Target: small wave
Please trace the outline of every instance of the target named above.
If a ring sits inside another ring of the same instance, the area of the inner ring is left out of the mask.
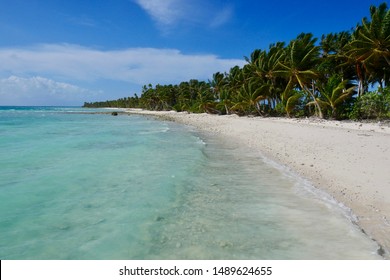
[[[296,194],[305,197],[312,199],[316,199],[322,203],[327,207],[335,211],[339,211],[340,213],[354,224],[358,223],[358,218],[349,207],[338,201],[331,195],[325,191],[318,188],[312,184],[309,180],[304,178],[285,165],[278,163],[271,159],[263,155],[261,155],[262,160],[267,164],[282,172],[285,176],[293,180]]]
[[[197,140],[196,143],[206,146],[207,144],[204,140],[199,137],[196,137]]]
[[[143,131],[139,132],[139,135],[148,135],[153,134],[166,133],[170,130],[169,127],[165,127],[163,128],[162,128],[154,130]]]

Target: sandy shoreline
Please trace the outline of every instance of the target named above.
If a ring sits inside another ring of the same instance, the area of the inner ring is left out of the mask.
[[[390,244],[390,127],[371,123],[362,123],[296,119],[239,117],[235,115],[225,116],[202,114],[193,114],[170,112],[155,112],[136,110],[129,110],[130,113],[150,115],[192,126],[200,130],[214,133],[247,146],[260,152],[265,156],[287,167],[299,175],[307,179],[315,186],[327,192],[340,202],[351,209],[358,219],[358,223],[364,232],[379,243],[385,251],[386,258],[389,258]]]

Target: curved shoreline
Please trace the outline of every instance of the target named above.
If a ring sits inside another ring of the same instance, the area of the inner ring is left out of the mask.
[[[246,117],[239,117],[235,115],[221,116],[205,114],[194,114],[171,112],[159,112],[129,109],[126,113],[148,115],[192,126],[200,130],[221,135],[257,151],[274,161],[287,167],[300,176],[308,180],[316,187],[326,192],[352,210],[353,214],[357,217],[357,223],[364,233],[380,244],[379,254],[389,259],[390,244],[390,127],[372,123],[364,123],[297,119]]]

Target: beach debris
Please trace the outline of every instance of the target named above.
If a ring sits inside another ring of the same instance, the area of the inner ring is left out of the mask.
[[[220,240],[219,245],[221,248],[226,248],[231,247],[234,245],[230,242],[226,241],[221,241]]]
[[[159,222],[164,220],[165,218],[161,216],[159,216],[156,218],[157,219],[155,220]]]

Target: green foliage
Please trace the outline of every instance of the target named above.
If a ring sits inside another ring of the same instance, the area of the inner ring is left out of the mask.
[[[350,119],[377,119],[390,118],[390,88],[388,87],[380,92],[378,91],[370,92],[358,98],[354,106],[350,115]]]
[[[370,83],[380,82],[389,85],[390,80],[390,12],[387,7],[387,3],[381,3],[378,7],[372,6],[370,8],[370,19],[364,18],[363,17],[362,24],[357,27],[350,42],[345,48],[345,56],[349,64],[355,65],[357,77],[359,81],[358,96],[363,95],[367,90],[369,82]]]
[[[353,32],[342,32],[323,35],[320,41],[309,33],[302,33],[288,43],[280,42],[270,45],[268,50],[255,49],[249,57],[245,57],[247,63],[243,67],[235,66],[226,73],[216,72],[208,82],[194,79],[174,85],[148,85],[143,87],[141,97],[137,96],[102,102],[85,103],[84,107],[108,107],[139,108],[151,110],[168,110],[185,111],[197,113],[255,115],[265,116],[274,115],[284,115],[289,117],[312,116],[341,119],[346,118],[360,119],[389,117],[389,88],[379,91],[366,93],[370,85],[379,85],[379,89],[390,85],[390,13],[385,2],[377,7],[370,6],[370,18],[364,18]]]
[[[285,114],[289,117],[295,116],[295,113],[299,110],[298,105],[300,105],[303,97],[304,96],[303,92],[294,90],[290,90],[292,91],[287,91],[283,93],[282,97],[282,101],[279,105],[277,109],[282,113],[287,113]]]
[[[351,84],[349,80],[343,80],[339,74],[333,74],[326,82],[318,86],[320,93],[322,94],[318,97],[316,97],[317,102],[321,107],[326,114],[328,116],[335,119],[339,119],[341,114],[345,110],[344,106],[348,104],[348,99],[351,99],[353,94],[355,94],[355,90],[356,86],[353,84]],[[314,104],[314,102],[310,102],[306,104],[309,106]]]

